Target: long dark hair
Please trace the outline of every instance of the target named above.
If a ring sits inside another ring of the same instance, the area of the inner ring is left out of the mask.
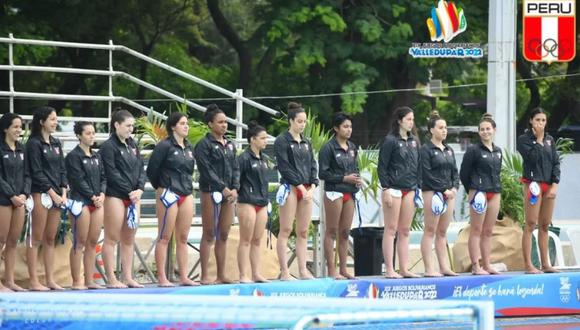
[[[112,135],[116,133],[115,125],[113,124],[117,123],[120,124],[124,122],[126,119],[130,118],[134,118],[132,114],[127,110],[119,108],[117,108],[111,117],[110,128],[110,135]]]
[[[536,107],[531,111],[529,117],[528,115],[528,119],[527,126],[530,131],[532,130],[532,125],[530,121],[533,120],[534,117],[539,114],[545,114],[547,117],[547,115],[544,109],[540,107]]]
[[[9,128],[12,124],[15,119],[19,119],[22,124],[22,118],[18,115],[10,112],[5,114],[0,117],[0,142],[4,142],[6,135],[5,130]]]
[[[174,112],[169,115],[169,116],[166,122],[166,129],[168,137],[172,137],[173,132],[172,130],[182,118],[187,116],[183,113],[179,112]]]
[[[414,112],[410,107],[406,106],[403,106],[396,108],[393,114],[392,121],[391,133],[396,134],[398,134],[400,127],[399,120],[401,120],[408,114]]]
[[[42,131],[42,122],[47,120],[51,113],[56,113],[56,110],[54,108],[47,106],[41,106],[33,109],[33,118],[31,124],[31,136],[40,136]]]

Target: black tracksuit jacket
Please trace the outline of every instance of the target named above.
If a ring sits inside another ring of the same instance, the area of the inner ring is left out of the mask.
[[[260,158],[256,156],[249,146],[239,157],[238,159],[240,170],[240,188],[238,200],[241,203],[245,203],[260,206],[266,206],[268,203],[268,186],[267,173],[269,169],[267,158],[266,158],[264,153],[260,153]]]
[[[559,183],[560,179],[560,162],[558,153],[556,149],[556,144],[552,136],[548,134],[544,134],[543,144],[537,143],[535,135],[529,130],[518,138],[517,145],[517,149],[523,157],[524,178],[531,181],[544,182],[550,184],[555,183]]]
[[[428,191],[443,192],[446,190],[454,188],[459,189],[459,176],[453,149],[444,143],[444,150],[442,150],[429,141],[420,147],[420,153],[422,180],[422,187],[423,191]]]
[[[59,140],[51,136],[49,138],[49,144],[39,136],[31,136],[26,144],[26,155],[28,158],[30,174],[32,182],[31,189],[31,193],[46,193],[52,188],[54,192],[61,196],[63,188],[68,187],[64,157],[62,147]]]
[[[356,193],[359,189],[354,185],[343,181],[345,176],[351,174],[359,174],[358,159],[358,150],[355,144],[350,141],[347,141],[348,146],[347,151],[340,146],[335,137],[334,137],[323,146],[319,154],[319,175],[320,179],[324,180],[325,187],[325,191],[329,191],[347,193]]]
[[[90,156],[87,156],[80,146],[77,146],[67,154],[65,161],[68,180],[70,189],[69,198],[73,200],[82,201],[86,205],[93,205],[91,198],[94,196],[98,196],[102,193],[105,193],[107,184],[103,163],[99,154],[92,151]]]
[[[185,139],[183,149],[172,136],[158,143],[152,153],[147,166],[147,175],[152,185],[155,189],[160,188],[168,188],[175,193],[182,196],[192,195],[193,189],[192,177],[195,165],[194,150],[192,145]]]
[[[102,144],[99,152],[104,165],[107,184],[105,195],[125,200],[129,200],[129,193],[137,189],[144,190],[146,179],[143,160],[138,147],[134,139],[130,138],[126,140],[126,144],[121,142],[115,133],[109,139]]]
[[[406,141],[398,134],[392,134],[387,135],[379,152],[378,174],[381,185],[383,189],[389,188],[401,190],[413,190],[421,187],[421,173],[419,149],[417,139],[410,133]]]
[[[293,186],[298,186],[302,184],[313,184],[318,185],[319,181],[317,175],[317,164],[314,155],[311,143],[302,137],[300,142],[296,141],[292,136],[288,130],[277,137],[274,144],[275,150],[275,155],[277,163],[277,168],[281,176],[280,181],[283,185],[287,183]]]
[[[195,157],[198,165],[198,169],[200,174],[199,179],[199,187],[202,192],[213,192],[217,191],[221,192],[226,188],[239,190],[240,186],[240,175],[236,152],[236,148],[233,142],[226,138],[224,138],[227,144],[223,145],[210,133],[207,133],[205,137],[195,145]]]
[[[12,150],[3,140],[0,143],[0,205],[5,206],[11,206],[12,204],[10,198],[23,194],[27,196],[30,195],[31,189],[31,180],[28,168],[28,163],[27,156],[24,151],[24,147],[21,143],[16,142],[15,150]]]
[[[464,155],[461,166],[460,177],[462,183],[466,191],[473,190],[497,193],[501,193],[501,182],[502,152],[500,148],[493,144],[493,150],[490,150],[480,142],[469,146]]]

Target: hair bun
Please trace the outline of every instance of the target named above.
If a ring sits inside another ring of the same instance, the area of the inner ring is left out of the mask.
[[[288,110],[295,110],[302,109],[302,105],[300,103],[296,102],[289,102],[288,105]]]
[[[436,110],[432,110],[430,114],[429,120],[430,119],[439,119],[441,118],[438,111]]]
[[[490,113],[484,113],[481,118],[482,120],[486,119],[487,120],[493,120],[493,115]]]
[[[252,129],[257,127],[260,126],[255,120],[251,120],[251,121],[247,123],[248,129]]]
[[[218,104],[211,104],[206,107],[206,111],[211,111],[220,110],[220,108],[216,105]]]

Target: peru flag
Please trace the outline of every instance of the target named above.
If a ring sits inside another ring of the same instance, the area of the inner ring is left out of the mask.
[[[528,61],[537,62],[567,62],[572,60],[576,54],[576,31],[575,0],[523,0],[523,44],[524,56]]]

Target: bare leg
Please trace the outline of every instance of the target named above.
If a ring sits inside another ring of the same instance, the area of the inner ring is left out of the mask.
[[[531,206],[527,198],[527,193],[529,190],[529,185],[525,183],[523,189],[524,197],[524,201],[525,223],[523,230],[522,245],[522,249],[526,273],[533,274],[537,274],[542,272],[533,265],[531,258],[531,240],[532,234],[538,222],[539,216],[540,207],[543,201],[543,197],[540,195],[536,204]]]
[[[88,235],[85,245],[83,262],[84,266],[85,279],[85,286],[90,289],[101,289],[103,287],[93,282],[93,272],[96,260],[96,247],[103,227],[104,209],[105,208],[101,207],[94,210],[90,215],[90,223]]]
[[[81,261],[83,258],[83,251],[85,247],[89,231],[90,223],[90,213],[87,206],[83,207],[81,215],[75,220],[71,214],[68,215],[70,221],[73,229],[73,243],[71,247],[69,256],[70,260],[71,275],[73,280],[71,289],[76,290],[83,290],[88,288],[82,284],[84,283],[81,277]]]
[[[419,276],[413,273],[408,270],[408,259],[409,241],[410,229],[414,213],[415,212],[414,199],[415,192],[412,191],[402,198],[400,215],[397,233],[397,251],[399,262],[400,274],[404,277],[410,278]]]
[[[0,207],[0,219],[11,219],[8,235],[5,248],[5,265],[4,278],[7,286],[10,290],[19,292],[26,290],[16,284],[14,280],[14,274],[16,255],[16,248],[25,220],[25,208],[22,207],[14,209],[10,206],[6,207]],[[6,211],[11,212],[11,218]]]
[[[298,262],[300,278],[303,279],[313,279],[314,277],[307,268],[307,253],[308,231],[311,222],[312,210],[312,200],[306,200],[302,199],[297,203],[296,222],[296,253]]]
[[[115,274],[115,247],[120,240],[122,227],[126,221],[126,209],[121,199],[113,197],[106,197],[104,203],[104,240],[102,250],[102,255],[107,279],[108,283],[107,287],[112,288],[126,288],[127,286],[118,280]]]
[[[548,273],[556,273],[561,271],[554,268],[551,264],[549,256],[549,237],[548,233],[549,227],[552,221],[552,217],[555,204],[555,199],[551,198],[546,198],[544,195],[540,209],[539,221],[539,225],[538,242],[540,248],[541,268],[543,272]]]
[[[449,276],[456,276],[459,275],[451,269],[450,262],[448,259],[447,248],[447,238],[446,236],[448,227],[453,217],[454,208],[456,199],[454,198],[447,201],[448,205],[447,211],[441,215],[439,221],[437,225],[435,243],[435,249],[439,265],[440,272],[444,275]]]
[[[160,197],[164,189],[159,187],[156,191],[156,213],[158,221],[158,237],[155,248],[155,255],[157,270],[158,285],[161,287],[170,287],[175,286],[167,279],[166,268],[168,245],[174,232],[178,209],[177,203],[174,203],[167,211],[163,203],[161,202]]]
[[[239,222],[240,238],[237,253],[237,257],[239,272],[239,279],[240,283],[252,283],[251,275],[250,250],[251,242],[255,227],[256,219],[256,212],[253,205],[241,203],[243,204],[238,204],[238,214]]]
[[[482,258],[482,265],[484,270],[490,274],[499,274],[491,266],[491,240],[493,232],[493,228],[496,222],[500,207],[500,203],[501,199],[500,194],[495,194],[489,202],[488,200],[488,207],[485,215],[485,219],[483,225],[482,237],[481,239],[480,246]]]
[[[13,210],[11,206],[0,206],[0,251],[4,250],[8,238],[12,217]],[[4,286],[0,280],[0,292],[12,292],[12,290]]]
[[[124,280],[130,288],[142,288],[143,286],[134,280],[132,272],[133,270],[133,261],[135,241],[135,236],[137,229],[133,229],[129,228],[127,222],[123,220],[123,224],[121,230],[121,238],[120,242],[121,246],[121,255],[122,275]],[[137,219],[140,219],[140,203],[136,203],[135,206]]]
[[[38,259],[38,250],[43,238],[47,220],[48,210],[42,206],[40,198],[41,193],[32,193],[34,205],[39,205],[32,210],[32,236],[28,232],[27,243],[27,264],[30,281],[30,290],[37,291],[46,291],[50,290],[39,282],[37,271]]]
[[[349,273],[347,269],[348,247],[349,243],[350,231],[352,225],[353,217],[355,209],[355,204],[353,199],[351,199],[342,205],[343,206],[339,224],[338,237],[339,242],[338,247],[339,260],[340,270],[340,274],[343,278],[352,279],[356,278],[351,274]]]
[[[201,275],[200,283],[204,285],[214,283],[215,280],[211,279],[208,273],[208,268],[210,253],[215,243],[214,214],[214,204],[209,192],[201,192],[202,216],[202,238],[200,244]]]
[[[328,276],[337,279],[343,279],[343,277],[337,274],[335,264],[335,243],[338,231],[338,226],[343,206],[342,198],[339,198],[334,201],[330,201],[325,195],[324,200],[324,204],[326,216],[325,220],[326,230],[325,228],[324,246],[325,256],[327,264]]]
[[[175,229],[176,247],[176,255],[181,285],[190,286],[200,285],[188,278],[188,246],[187,244],[194,213],[194,206],[193,195],[189,195],[179,207]]]
[[[63,288],[57,284],[54,278],[54,254],[56,239],[57,232],[60,225],[61,219],[61,209],[51,209],[48,211],[48,215],[43,240],[43,257],[45,265],[46,281],[48,287],[53,290],[63,290]]]
[[[277,239],[277,251],[281,272],[280,279],[284,281],[291,280],[292,278],[289,272],[287,263],[286,252],[288,248],[288,239],[292,231],[293,224],[297,209],[297,201],[295,189],[291,189],[291,190],[284,205],[280,207],[279,211],[280,215],[280,227]]]
[[[270,282],[262,276],[259,271],[260,259],[261,248],[261,244],[266,225],[268,218],[267,210],[264,206],[256,215],[256,222],[254,227],[254,231],[252,240],[252,244],[250,250],[250,260],[252,272],[252,280],[255,282]]]
[[[432,199],[434,192],[432,191],[423,191],[424,209],[424,231],[421,243],[421,250],[425,271],[425,277],[441,277],[442,274],[434,270],[434,264],[432,258],[432,251],[436,228],[440,217],[433,214],[431,207]]]
[[[392,197],[392,206],[390,207],[383,203],[384,229],[382,247],[386,272],[385,276],[388,278],[399,278],[403,277],[394,271],[394,241],[395,235],[398,229],[402,199]]]
[[[234,212],[234,203],[223,202],[221,206],[219,229],[219,236],[216,241],[215,250],[217,269],[217,279],[219,283],[227,284],[234,283],[234,281],[226,277],[225,273],[226,269],[225,264],[226,260],[227,242],[232,222],[233,224]]]

